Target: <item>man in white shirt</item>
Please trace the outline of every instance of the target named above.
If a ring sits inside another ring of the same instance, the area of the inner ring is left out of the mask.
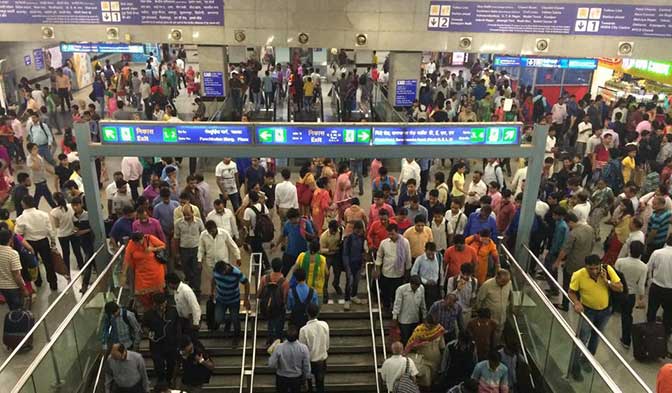
[[[555,154],[556,148],[556,130],[554,126],[551,126],[548,131],[548,133],[546,141],[544,158],[551,157],[553,158]]]
[[[525,163],[526,166],[518,169],[515,174],[509,186],[510,189],[515,190],[514,195],[523,192],[523,186],[525,182],[527,174],[528,167],[527,166],[527,159]]]
[[[123,175],[123,178],[127,181],[131,191],[131,195],[134,200],[137,200],[138,196],[138,188],[140,185],[140,180],[142,176],[143,170],[142,164],[140,162],[138,157],[123,157],[121,163],[121,171]]]
[[[402,284],[407,273],[411,268],[411,254],[410,245],[407,239],[399,235],[397,224],[392,223],[387,225],[388,238],[381,241],[376,256],[374,278],[380,278],[381,290],[381,297],[384,308],[389,310],[394,296],[394,291]]]
[[[596,129],[593,134],[588,140],[586,147],[585,156],[588,156],[594,153],[596,147],[602,144],[602,129]]]
[[[56,235],[51,223],[49,214],[43,211],[36,209],[34,197],[27,195],[21,200],[21,204],[24,209],[22,213],[16,220],[15,229],[15,233],[24,237],[32,247],[35,252],[40,258],[45,267],[47,278],[51,290],[55,292],[57,289],[57,279],[52,259],[51,250],[56,247]],[[42,284],[41,274],[38,268],[38,276],[36,284],[39,288]]]
[[[564,97],[559,97],[557,102],[553,106],[551,111],[552,119],[552,123],[560,127],[562,127],[568,115],[567,112],[566,105],[564,102]]]
[[[402,160],[402,165],[400,174],[399,178],[400,190],[400,194],[406,194],[406,182],[410,179],[415,179],[417,184],[419,184],[421,180],[421,169],[418,163],[412,158],[406,158]]]
[[[619,253],[619,258],[622,258],[630,256],[630,244],[636,241],[640,242],[645,243],[645,235],[642,230],[643,224],[642,220],[638,217],[634,217],[631,221],[629,226],[630,232]]]
[[[399,286],[396,290],[392,317],[394,325],[400,329],[402,343],[406,344],[417,326],[427,316],[427,310],[425,300],[424,289],[419,276],[411,276],[409,283]]]
[[[275,200],[276,210],[281,222],[281,227],[283,227],[286,220],[286,215],[289,209],[292,208],[299,209],[297,189],[295,185],[290,181],[291,173],[288,168],[284,168],[280,171],[284,181],[275,186]]]
[[[31,95],[33,99],[34,99],[36,103],[38,108],[42,108],[45,104],[45,99],[44,94],[39,83],[35,84],[34,88],[31,92]]]
[[[213,202],[214,209],[206,217],[206,221],[214,221],[217,227],[225,230],[234,240],[238,238],[239,234],[235,215],[231,210],[225,207],[225,201],[218,199]]]
[[[167,274],[166,281],[168,288],[174,292],[174,297],[177,313],[179,318],[178,327],[184,335],[195,336],[200,328],[201,314],[201,309],[197,298],[191,287],[185,283],[184,284],[175,272]]]
[[[504,177],[503,172],[501,166],[496,158],[488,158],[487,163],[484,168],[483,180],[486,185],[490,185],[493,181],[499,183],[500,187],[504,185]]]
[[[315,390],[313,390],[312,380],[308,378],[309,392],[315,391],[319,393],[324,393],[324,382],[326,371],[326,361],[328,357],[328,352],[330,344],[329,327],[327,323],[317,319],[319,312],[319,307],[313,303],[309,303],[306,308],[309,319],[305,326],[301,327],[299,334],[299,342],[307,346],[310,354],[311,372],[313,375],[315,383]]]
[[[644,242],[636,241],[630,244],[629,252],[630,256],[617,259],[614,268],[622,273],[627,284],[627,297],[621,304],[621,321],[622,331],[620,341],[625,348],[629,348],[631,342],[632,312],[634,307],[641,308],[645,307],[644,300],[646,293],[645,287],[647,278],[647,265],[640,259],[645,249]]]
[[[226,230],[219,228],[214,221],[208,220],[205,224],[205,229],[200,233],[199,240],[197,258],[198,263],[201,268],[201,294],[210,295],[215,295],[210,293],[211,285],[215,264],[219,261],[224,261],[233,265],[234,261],[236,266],[241,267],[241,256],[239,248],[233,239]]]
[[[222,161],[215,167],[215,175],[217,180],[217,184],[220,190],[220,199],[224,202],[225,206],[227,200],[231,201],[233,211],[237,211],[240,206],[241,202],[239,191],[239,182],[237,164],[229,157],[224,157]]]
[[[591,209],[591,206],[588,193],[585,191],[581,191],[576,195],[577,203],[573,208],[572,211],[577,217],[580,223],[588,224],[587,223]]]
[[[386,359],[381,368],[380,373],[382,378],[386,385],[388,393],[394,392],[394,385],[401,375],[405,373],[408,367],[408,374],[414,379],[419,373],[413,360],[403,355],[404,345],[399,341],[392,343],[391,348],[393,355]]]
[[[454,235],[463,235],[466,225],[468,218],[462,211],[462,206],[459,201],[453,200],[451,203],[451,207],[446,212],[444,217],[448,223],[448,232],[451,237],[451,240]],[[449,244],[451,243],[449,240]]]
[[[480,171],[474,171],[472,177],[472,181],[468,185],[466,190],[466,194],[465,209],[470,213],[480,206],[480,202],[479,201],[482,196],[487,195],[488,188],[485,182],[483,182],[482,177],[483,173]]]
[[[581,156],[585,155],[587,143],[593,131],[593,127],[587,116],[577,125],[576,154],[580,154]]]
[[[647,322],[654,323],[656,319],[658,308],[664,305],[663,310],[663,323],[665,327],[666,338],[672,333],[672,310],[670,310],[670,304],[672,304],[672,237],[668,237],[665,247],[655,250],[651,255],[648,262],[648,275],[651,283],[649,291],[649,296],[647,310]]]

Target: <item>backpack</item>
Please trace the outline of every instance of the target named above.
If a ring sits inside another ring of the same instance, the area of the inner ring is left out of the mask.
[[[300,225],[300,233],[303,238],[308,242],[310,242],[318,238],[315,232],[315,228],[311,220],[305,216],[300,218],[299,227]],[[308,231],[309,227],[311,231],[312,229],[312,233]]]
[[[262,240],[262,242],[271,242],[274,238],[274,226],[270,218],[266,212],[261,212],[255,207],[252,204],[250,207],[256,216],[256,221],[254,229],[254,235]]]
[[[622,272],[614,268],[613,269],[614,271],[620,279],[623,286],[623,292],[616,292],[609,289],[609,300],[611,306],[616,305],[622,307],[625,303],[629,294],[628,287],[625,276]]]
[[[133,326],[130,322],[128,318],[128,311],[125,307],[121,309],[121,314],[123,322],[126,324],[129,330],[129,334],[131,341],[135,341],[135,330]],[[108,315],[108,323],[111,323],[111,316]]]
[[[605,166],[602,171],[602,178],[612,190],[621,190],[624,184],[622,172],[620,162],[617,160],[610,160]]]
[[[410,365],[410,359],[407,358],[404,373],[394,382],[393,393],[418,393],[420,392],[419,388],[412,378],[409,371]]]
[[[546,112],[546,108],[544,104],[544,100],[543,96],[538,99],[538,100],[534,101],[533,108],[533,117],[536,121],[536,119],[541,119]]]
[[[268,319],[277,318],[285,314],[284,301],[284,296],[282,286],[284,283],[285,278],[281,277],[277,282],[272,282],[269,273],[266,277],[266,284],[262,290],[260,296],[260,312],[262,317]]]
[[[103,72],[103,73],[106,79],[110,79],[114,76],[114,72],[110,66],[107,66]]]
[[[642,189],[642,193],[645,194],[655,191],[658,189],[660,182],[660,176],[658,172],[652,171],[646,175]]]
[[[295,304],[291,312],[291,321],[296,328],[299,329],[304,326],[305,326],[309,318],[307,314],[307,307],[311,302],[313,295],[313,289],[310,287],[306,299],[302,302],[301,302],[295,285],[292,289],[292,293],[295,300]]]

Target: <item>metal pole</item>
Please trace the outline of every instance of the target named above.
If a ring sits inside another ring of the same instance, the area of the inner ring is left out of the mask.
[[[95,157],[91,155],[90,146],[91,140],[89,127],[89,123],[75,123],[73,126],[78,143],[78,150],[80,161],[82,181],[83,181],[87,203],[87,210],[92,231],[94,235],[94,249],[104,246],[106,238],[101,198],[98,185],[98,178],[95,165]],[[101,272],[109,261],[108,255],[100,253],[96,260],[96,272]]]
[[[528,243],[530,236],[535,215],[535,208],[541,183],[541,178],[543,166],[546,139],[549,125],[535,125],[532,144],[534,151],[529,158],[523,193],[523,200],[514,250],[517,262],[526,269],[528,264],[529,258],[522,245]]]

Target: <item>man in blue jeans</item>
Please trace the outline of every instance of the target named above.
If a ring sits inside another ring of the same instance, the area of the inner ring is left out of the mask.
[[[240,294],[239,285],[243,283],[245,291],[244,300],[244,305],[247,310],[250,310],[250,304],[249,299],[250,287],[248,279],[238,268],[225,261],[218,261],[215,265],[213,275],[212,288],[210,292],[214,294],[215,308],[215,319],[218,325],[225,320],[225,326],[224,331],[228,334],[231,323],[233,323],[234,335],[233,334],[232,346],[237,348],[241,331],[239,315],[240,303]],[[227,310],[229,314],[228,319],[226,318]]]
[[[28,138],[30,142],[35,143],[38,147],[39,155],[43,157],[46,161],[54,167],[58,165],[57,164],[51,152],[51,146],[53,145],[54,141],[53,135],[48,125],[42,122],[38,113],[33,113],[31,116],[32,125],[28,131]]]
[[[610,291],[623,292],[623,285],[617,273],[611,266],[602,264],[599,256],[593,254],[586,257],[585,262],[585,267],[576,271],[572,276],[569,288],[569,297],[573,305],[575,312],[584,314],[598,330],[602,330],[606,325],[611,314],[611,309],[609,299]],[[599,341],[599,336],[585,320],[581,319],[579,330],[579,338],[585,345],[587,341],[587,349],[594,355]],[[579,350],[575,349],[571,367],[571,376],[580,383],[583,379],[581,369],[586,362]]]
[[[0,293],[4,296],[8,306],[11,311],[23,308],[23,297],[28,295],[21,273],[22,268],[18,252],[8,245],[13,235],[8,229],[0,229]]]
[[[364,263],[364,255],[366,251],[364,245],[365,241],[364,230],[364,226],[362,221],[356,221],[353,225],[353,232],[344,238],[343,243],[343,255],[342,262],[346,275],[345,302],[344,308],[345,312],[349,310],[351,301],[356,304],[365,304],[366,302],[357,298],[358,284],[360,275],[360,271]]]

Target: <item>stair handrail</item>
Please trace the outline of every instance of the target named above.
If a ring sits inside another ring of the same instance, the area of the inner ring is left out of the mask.
[[[505,245],[501,244],[501,248],[504,252],[510,265],[514,265],[529,286],[537,295],[540,300],[554,317],[558,324],[565,332],[576,347],[590,364],[594,372],[599,375],[609,389],[613,392],[621,393],[623,392],[606,371],[602,365],[597,361],[587,348],[586,344],[578,338],[572,328],[546,296],[536,281],[531,278],[517,261]]]
[[[644,390],[649,393],[653,393],[652,391],[639,375],[613,346],[607,338],[592,322],[583,311],[580,316],[600,338],[605,344],[608,349],[633,377]],[[567,298],[570,304],[574,305],[574,303],[569,296],[569,295],[557,281],[533,252],[529,249],[528,245],[523,244],[524,248],[541,269],[544,274],[550,281],[552,283],[556,286],[563,297]],[[575,333],[578,335],[578,331]]]
[[[255,314],[253,333],[252,358],[251,366],[250,371],[250,380],[249,392],[253,393],[254,381],[256,365],[256,350],[258,330],[259,310],[259,303],[257,300],[255,303],[255,309],[254,316]],[[255,296],[258,296],[262,273],[263,255],[262,253],[252,253],[252,260],[256,255],[258,258],[258,270],[259,274],[256,285],[255,292]]]
[[[249,318],[250,314],[249,310],[245,310],[245,316],[243,334],[243,346],[241,363],[240,382],[239,389],[239,393],[243,393],[244,389],[244,379],[246,371],[245,367],[246,361],[247,340],[248,326]],[[255,253],[250,254],[249,269],[248,280],[253,277],[253,271],[254,264],[253,262]]]
[[[370,327],[372,342],[372,346],[374,362],[375,380],[377,393],[381,393],[380,386],[379,369],[378,365],[375,333],[371,291],[369,283],[371,282],[370,279],[369,268],[371,267],[375,268],[374,262],[367,262],[365,268],[367,286],[368,305],[368,309],[370,320]],[[378,306],[380,310],[380,303]]]

